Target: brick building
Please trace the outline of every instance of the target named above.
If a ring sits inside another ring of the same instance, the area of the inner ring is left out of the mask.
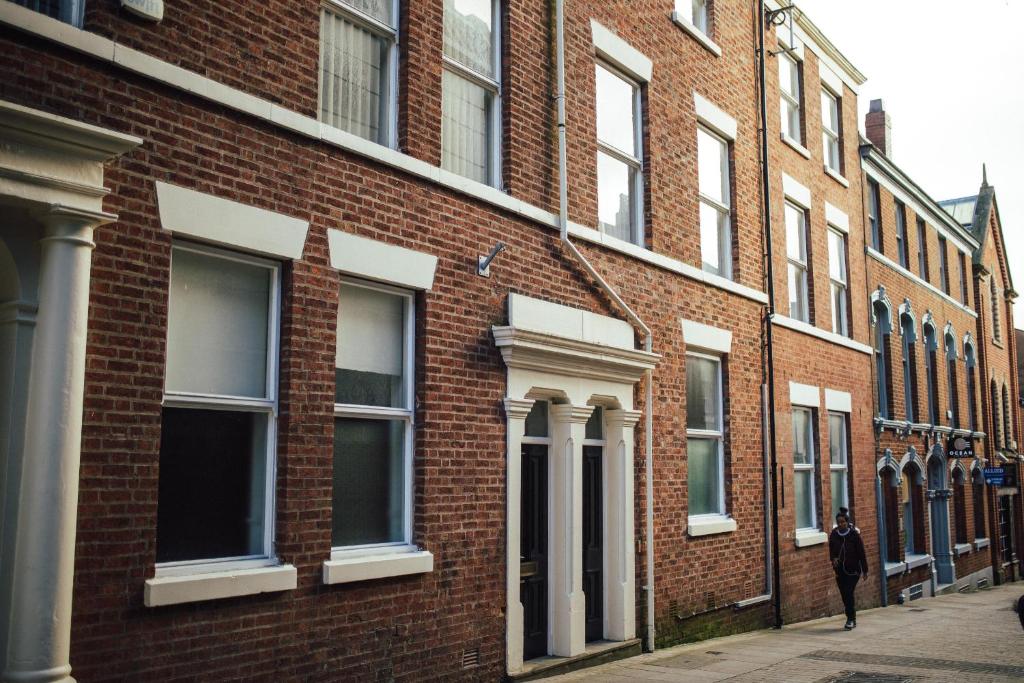
[[[770,3],[767,27],[750,3],[445,0],[330,0],[324,3],[0,1],[0,613],[3,680],[110,680],[487,680],[534,675],[578,660],[840,612],[824,545],[836,508],[851,507],[874,562],[883,538],[875,521],[877,441],[897,436],[876,419],[873,290],[915,286],[867,250],[864,167],[904,188],[910,181],[859,142],[856,97],[864,78],[802,13]],[[954,322],[957,349],[973,328],[980,382],[1012,368],[1012,355],[987,350],[972,309],[927,289],[906,291],[916,313]],[[921,212],[973,254],[975,289],[985,267],[1003,272],[999,292],[1012,293],[997,223],[963,228],[924,197]],[[863,605],[880,604],[887,592],[873,583],[859,589]],[[922,459],[942,425],[915,433]],[[995,498],[986,521],[997,553]]]

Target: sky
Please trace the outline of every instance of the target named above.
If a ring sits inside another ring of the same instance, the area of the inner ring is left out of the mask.
[[[892,160],[937,201],[976,194],[982,180],[982,164],[987,163],[989,183],[995,187],[1010,268],[1016,289],[1024,294],[1024,33],[1024,0],[972,0],[968,2],[945,0],[796,0],[799,7],[868,79],[858,93],[861,133],[870,100],[882,98],[892,124]],[[1024,329],[1024,301],[1019,299],[1014,310],[1015,326]]]

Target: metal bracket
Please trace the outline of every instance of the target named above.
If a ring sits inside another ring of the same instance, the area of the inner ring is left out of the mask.
[[[491,263],[501,251],[506,250],[506,245],[502,242],[498,242],[492,249],[486,257],[482,255],[478,256],[477,271],[477,275],[484,277],[490,277],[489,267]]]

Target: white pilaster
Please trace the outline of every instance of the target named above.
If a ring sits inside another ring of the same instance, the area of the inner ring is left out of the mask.
[[[549,572],[549,607],[550,653],[557,656],[576,656],[585,650],[585,596],[582,589],[582,462],[586,423],[594,409],[594,406],[576,406],[562,404],[551,407],[552,441],[550,461]]]
[[[506,526],[507,530],[506,545],[507,604],[506,609],[506,666],[509,673],[519,672],[523,666],[524,610],[520,597],[521,469],[522,438],[525,432],[525,421],[535,401],[531,399],[521,399],[505,398],[504,402],[507,424],[507,478],[506,483],[507,513]]]
[[[634,491],[634,428],[642,414],[637,410],[610,410],[605,412],[606,442],[603,467],[604,471],[605,529],[604,546],[605,638],[614,641],[624,641],[634,638],[636,633],[635,596]]]
[[[111,214],[54,206],[38,216],[44,225],[39,288],[39,302],[29,384],[17,537],[17,551],[14,561],[10,621],[12,625],[3,680],[21,683],[73,683],[69,660],[74,551],[77,512],[87,317],[93,228],[117,218]]]

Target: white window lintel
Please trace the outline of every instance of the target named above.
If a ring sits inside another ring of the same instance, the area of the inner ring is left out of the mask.
[[[684,341],[688,349],[695,350],[701,349],[722,354],[727,354],[731,352],[732,332],[693,321],[681,319]]]
[[[624,40],[595,20],[591,18],[592,41],[597,54],[603,59],[608,61],[631,77],[642,82],[648,82],[652,79],[653,67],[653,61],[644,55]]]
[[[816,408],[820,408],[820,392],[818,387],[790,381],[790,398],[791,404],[798,406]]]
[[[698,121],[728,140],[733,141],[737,139],[737,124],[736,120],[716,105],[695,91],[693,95],[696,114]]]
[[[782,178],[783,192],[786,198],[808,210],[812,208],[811,201],[811,193],[808,188],[787,174],[783,173]]]
[[[843,93],[843,82],[840,76],[827,65],[823,63],[819,60],[818,64],[819,68],[819,74],[822,84],[837,97],[842,97]]]
[[[844,212],[837,207],[826,201],[825,206],[826,222],[831,226],[845,233],[849,233],[849,218],[848,214]]]
[[[438,260],[436,256],[370,239],[333,229],[328,229],[331,266],[344,273],[384,283],[397,285],[418,290],[430,290],[432,286]]]
[[[834,412],[852,413],[852,398],[850,393],[825,388],[825,398],[826,410]]]

